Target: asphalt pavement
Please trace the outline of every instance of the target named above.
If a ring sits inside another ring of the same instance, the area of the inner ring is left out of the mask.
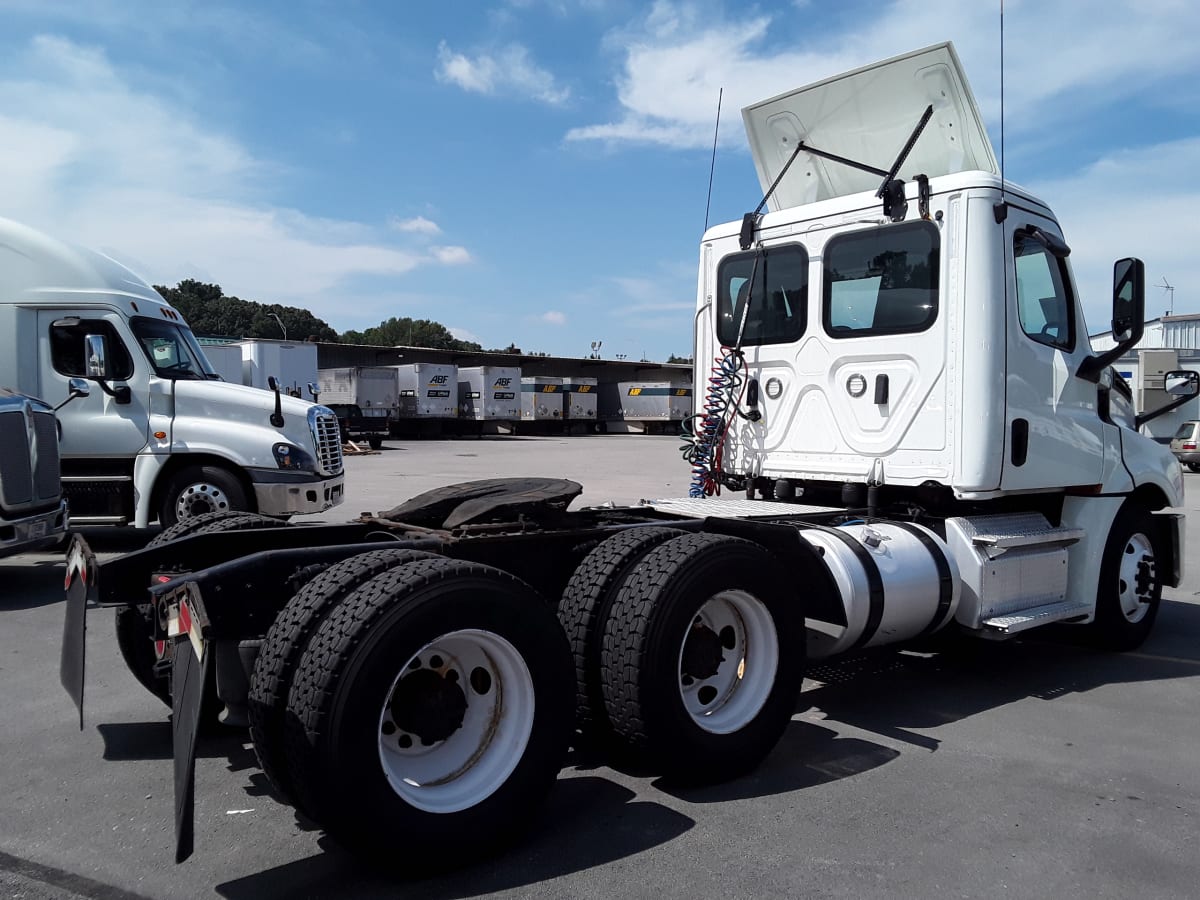
[[[607,767],[603,761],[572,754],[537,829],[525,842],[501,857],[434,879],[408,880],[404,863],[405,836],[397,833],[394,871],[370,871],[270,796],[244,733],[202,740],[197,761],[196,854],[180,866],[173,863],[171,735],[166,709],[127,674],[113,639],[110,613],[89,618],[85,728],[59,684],[63,565],[59,554],[31,554],[0,561],[0,896],[28,898],[518,897],[573,898],[925,897],[1192,898],[1200,893],[1200,564],[1200,516],[1186,534],[1189,570],[1183,587],[1167,591],[1154,634],[1138,652],[1114,656],[1043,637],[998,644],[970,642],[938,652],[885,650],[811,669],[789,731],[761,768],[745,778],[707,789],[679,790],[652,776]],[[468,478],[546,474],[581,481],[587,505],[685,494],[688,474],[673,438],[632,436],[392,442],[382,453],[347,459],[347,503],[319,517],[330,522],[389,508],[424,490]],[[90,529],[87,537],[105,555],[139,548],[154,532]],[[1187,474],[1189,518],[1200,498],[1200,475]]]

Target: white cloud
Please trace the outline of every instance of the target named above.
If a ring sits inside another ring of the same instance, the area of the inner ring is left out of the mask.
[[[553,74],[537,65],[530,57],[527,49],[519,44],[511,44],[495,53],[482,53],[474,57],[452,51],[443,40],[438,47],[438,65],[434,75],[440,82],[456,85],[464,90],[486,95],[509,94],[534,100],[551,105],[562,105],[570,98],[570,88],[558,85]]]
[[[440,263],[447,265],[458,265],[470,263],[472,260],[470,253],[464,248],[460,246],[440,246],[431,248],[431,255]]]
[[[187,276],[218,282],[230,293],[251,299],[305,306],[340,329],[346,313],[337,287],[359,276],[400,276],[422,265],[459,264],[471,258],[463,247],[437,248],[432,252],[400,243],[384,229],[352,221],[324,219],[273,205],[268,192],[281,168],[255,157],[236,140],[217,132],[188,109],[131,86],[105,53],[55,37],[38,37],[22,52],[0,63],[0,172],[0,211],[65,239],[96,247],[127,263],[152,282],[171,284]]]
[[[465,328],[454,326],[447,326],[447,329],[454,338],[463,341],[471,342],[483,345],[484,343],[483,339],[475,333]]]
[[[895,0],[868,16],[850,17],[842,33],[821,31],[804,44],[770,43],[772,21],[769,16],[724,21],[706,4],[658,2],[637,28],[613,32],[606,42],[625,57],[617,80],[620,114],[615,120],[577,127],[567,133],[567,140],[597,140],[698,148],[711,145],[718,91],[724,87],[724,109],[730,111],[833,74],[945,39],[953,39],[987,119],[999,117],[999,18],[993,4],[964,3],[959,0]],[[1088,0],[1066,0],[1036,8],[1016,3],[1006,19],[1006,104],[1011,130],[1031,133],[1065,116],[1079,116],[1163,81],[1162,103],[1200,68],[1194,36],[1200,28],[1200,5],[1171,0],[1106,7],[1102,17]],[[721,130],[728,141],[742,141],[735,123]]]
[[[544,323],[556,326],[563,326],[567,324],[567,317],[563,312],[550,309],[537,318]]]
[[[401,219],[394,217],[389,221],[390,226],[397,231],[427,235],[436,235],[441,233],[441,228],[434,222],[421,216],[417,216],[409,219]]]

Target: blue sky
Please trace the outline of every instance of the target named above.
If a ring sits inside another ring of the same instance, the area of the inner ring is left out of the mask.
[[[260,3],[0,0],[0,214],[107,251],[156,283],[199,277],[243,298],[307,307],[339,330],[367,327],[393,315],[432,318],[485,345],[580,356],[601,339],[603,355],[656,358],[689,353],[698,243],[702,231],[718,88],[726,90],[710,220],[736,220],[761,198],[741,123],[741,106],[850,68],[948,39],[954,41],[999,152],[999,2],[928,0],[763,3],[506,0],[480,3],[264,2]],[[1064,225],[1091,332],[1105,330],[1112,260],[1130,254],[1146,259],[1150,312],[1165,312],[1164,276],[1174,287],[1174,312],[1200,312],[1196,218],[1200,215],[1200,6],[1188,0],[1143,0],[1139,3],[1007,0],[1006,17],[1006,165],[1008,177],[1049,200]]]

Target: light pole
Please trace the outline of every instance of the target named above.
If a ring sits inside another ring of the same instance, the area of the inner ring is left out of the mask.
[[[286,328],[283,324],[278,314],[272,313],[268,313],[269,316],[275,319],[275,320],[279,325],[283,334],[283,340],[286,341],[287,339],[287,333]]]

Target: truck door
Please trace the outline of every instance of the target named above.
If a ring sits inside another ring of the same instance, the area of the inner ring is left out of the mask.
[[[1060,234],[1056,222],[1012,207],[1005,225],[1007,264],[1007,343],[1006,422],[1001,489],[1014,490],[1102,483],[1104,464],[1103,424],[1097,412],[1097,386],[1075,376],[1091,349],[1077,305],[1074,286],[1066,259],[1057,257],[1031,231],[1036,228],[1055,237]]]
[[[120,403],[93,382],[90,396],[73,400],[58,413],[61,424],[61,449],[63,457],[117,458],[135,456],[147,443],[148,417],[146,387],[148,362],[133,351],[134,345],[119,318],[106,316],[96,310],[59,309],[38,311],[39,387],[41,397],[54,406],[66,399],[70,377],[85,377],[84,336],[90,334],[104,335],[107,340],[110,366],[115,375],[107,384],[112,389],[124,386],[130,387],[130,403]]]

